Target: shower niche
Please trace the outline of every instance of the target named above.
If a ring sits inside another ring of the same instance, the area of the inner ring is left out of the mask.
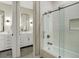
[[[69,29],[72,30],[79,30],[79,18],[74,18],[76,19],[70,19],[69,22]]]

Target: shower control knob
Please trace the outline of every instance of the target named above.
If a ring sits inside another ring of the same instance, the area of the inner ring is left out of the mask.
[[[49,42],[48,41],[48,45],[53,45],[53,43]]]
[[[13,37],[13,32],[12,35]]]
[[[58,56],[58,58],[61,58],[61,56]]]
[[[47,38],[50,38],[50,35],[47,35]]]

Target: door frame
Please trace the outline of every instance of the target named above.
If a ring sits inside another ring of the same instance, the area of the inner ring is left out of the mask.
[[[13,21],[12,28],[12,33],[13,31],[12,35],[13,33],[12,42],[13,42],[12,45],[12,57],[16,58],[14,57],[20,57],[20,44],[19,31],[19,24],[20,12],[19,5],[19,1],[14,1],[13,4],[13,13],[12,20],[13,18],[12,23]],[[39,26],[40,22],[40,2],[39,1],[37,2],[38,1],[33,1],[33,16],[34,14],[33,19],[33,56],[39,56],[40,54],[40,24]]]
[[[51,55],[49,54],[45,51],[41,50],[41,46],[42,36],[41,38],[42,34],[42,31],[40,31],[44,29],[42,27],[41,23],[42,25],[42,20],[40,16],[40,1],[33,1],[33,16],[34,14],[33,19],[33,56],[47,57],[45,56],[49,57]],[[14,1],[13,4],[13,17],[12,17],[14,24],[12,26],[13,34],[14,34],[12,42],[13,42],[12,47],[13,51],[12,49],[12,56],[15,57],[20,57],[20,45],[19,47],[20,43],[20,39],[18,38],[19,34],[19,28],[18,30],[19,26],[18,27],[19,23],[20,14],[19,16],[20,11],[19,8],[19,1]],[[18,33],[18,34],[17,35],[17,33]],[[18,11],[19,11],[19,12],[18,12]],[[18,23],[18,24],[17,24],[17,23]]]
[[[42,49],[40,48],[42,48],[42,44],[41,43],[43,40],[43,25],[42,27],[43,23],[43,20],[42,22],[43,18],[40,12],[40,1],[34,1],[33,4],[33,13],[34,11],[33,15],[34,13],[33,22],[33,42],[34,46],[33,44],[34,48],[33,46],[34,56],[44,57],[46,58],[50,57],[48,58],[55,57],[53,56],[47,52]]]
[[[39,56],[40,54],[40,2],[38,1],[33,1],[33,16],[34,14],[33,19],[33,53],[34,51],[33,55],[35,56]]]
[[[19,10],[20,12],[19,7],[19,3],[20,2],[16,1],[11,2],[13,3],[12,7],[13,7],[12,20],[12,36],[13,34],[12,39],[12,57],[16,58],[14,57],[20,57],[20,45],[19,32],[19,23],[20,15],[18,14],[20,14]]]

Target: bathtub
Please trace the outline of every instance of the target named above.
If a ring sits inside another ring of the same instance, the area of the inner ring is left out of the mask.
[[[61,56],[61,58],[79,58],[79,53],[66,49],[60,48],[56,46],[51,46],[53,47],[49,46],[46,46],[48,47],[43,47],[43,50],[54,56],[58,57]]]

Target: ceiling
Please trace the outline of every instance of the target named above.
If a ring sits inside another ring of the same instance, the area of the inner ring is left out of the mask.
[[[20,6],[25,8],[32,9],[33,9],[33,2],[31,1],[20,1]],[[12,1],[0,1],[0,2],[8,5],[12,5]]]

